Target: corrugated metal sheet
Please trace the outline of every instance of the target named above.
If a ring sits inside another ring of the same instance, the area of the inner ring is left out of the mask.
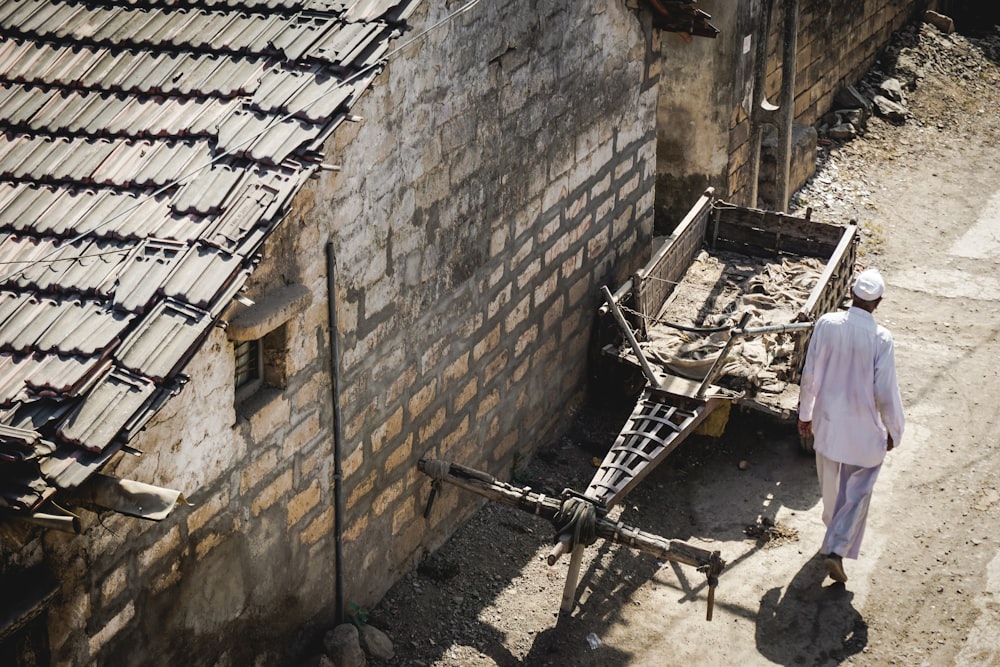
[[[418,0],[134,0],[122,3],[40,0],[0,0],[0,211],[0,510],[31,513],[60,491],[86,482],[183,385],[183,368],[249,276],[264,242],[284,217],[294,195],[319,165],[318,149],[378,73],[376,66]]]

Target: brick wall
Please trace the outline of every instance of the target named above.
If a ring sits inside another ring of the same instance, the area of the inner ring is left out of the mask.
[[[857,82],[871,66],[894,32],[911,20],[929,4],[926,0],[800,0],[795,95],[795,120],[796,124],[811,125],[830,109],[834,95],[843,86]],[[741,205],[755,205],[749,201],[750,185],[750,127],[745,105],[736,104],[733,108],[730,120],[729,167],[728,187],[730,200]],[[777,100],[781,79],[782,2],[775,2],[776,7],[773,28],[769,37],[767,91],[768,100]]]
[[[436,548],[478,504],[478,499],[451,489],[439,495],[428,521],[422,516],[431,481],[415,467],[421,456],[452,460],[508,478],[515,459],[528,457],[558,431],[585,393],[587,346],[600,285],[629,274],[647,250],[652,227],[656,67],[651,32],[644,29],[637,12],[619,3],[520,2],[481,5],[420,46],[424,58],[393,63],[392,76],[381,78],[360,113],[367,118],[331,145],[328,160],[346,168],[320,185],[317,224],[333,224],[338,276],[337,300],[345,351],[343,415],[347,445],[345,558],[354,572],[348,596],[365,603],[376,599],[428,549]],[[445,10],[432,7],[428,23],[439,19]]]
[[[26,530],[5,537],[3,548],[14,564],[47,563],[63,585],[46,618],[54,664],[281,664],[297,635],[312,636],[331,626],[334,612],[334,471],[325,248],[330,239],[336,254],[336,302],[342,353],[346,601],[370,606],[428,550],[440,545],[479,502],[453,488],[441,494],[428,521],[422,515],[430,481],[415,466],[421,456],[448,458],[508,478],[516,457],[527,457],[558,432],[586,391],[586,351],[600,285],[624,278],[646,258],[651,235],[655,145],[656,40],[639,11],[620,2],[483,2],[396,55],[354,110],[364,120],[343,126],[326,148],[327,160],[344,166],[340,173],[323,172],[295,199],[294,210],[269,243],[247,290],[251,299],[265,298],[277,286],[298,283],[308,288],[312,302],[282,329],[281,382],[235,404],[233,346],[220,328],[186,368],[191,380],[132,444],[145,455],[115,458],[110,474],[179,487],[193,504],[158,523],[83,511],[83,536]],[[441,3],[426,3],[410,20],[418,31],[441,20],[449,9]]]

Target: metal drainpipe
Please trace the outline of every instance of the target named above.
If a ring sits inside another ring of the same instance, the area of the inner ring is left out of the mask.
[[[327,242],[326,249],[329,330],[330,342],[330,359],[331,395],[333,406],[333,435],[335,536],[335,592],[336,606],[335,621],[338,626],[344,622],[345,608],[344,600],[343,543],[342,424],[339,394],[339,364],[340,354],[336,307],[335,258],[333,240]]]
[[[781,107],[781,115],[779,123],[778,154],[776,193],[779,199],[777,210],[784,212],[788,210],[794,122],[794,112],[797,44],[799,0],[784,0],[784,34],[782,60]]]

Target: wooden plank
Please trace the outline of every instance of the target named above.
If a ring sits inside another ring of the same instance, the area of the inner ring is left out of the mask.
[[[708,219],[712,209],[713,188],[708,188],[672,233],[664,242],[645,266],[637,273],[632,282],[635,287],[637,310],[647,317],[655,316],[659,308],[673,290],[674,286],[690,265],[695,254],[702,244]]]
[[[712,245],[715,249],[762,257],[773,257],[780,254],[792,254],[801,256],[827,258],[834,252],[836,245],[813,239],[799,238],[792,236],[779,236],[775,234],[758,230],[719,224],[719,234]]]
[[[723,203],[717,203],[716,208],[719,222],[781,235],[789,235],[835,246],[842,232],[843,227],[777,212],[737,207]]]
[[[801,321],[814,321],[824,313],[836,311],[848,295],[856,261],[858,237],[856,225],[849,225],[845,229],[836,249],[827,263],[821,276],[806,302],[800,310],[797,319]],[[789,363],[795,370],[790,380],[797,382],[801,374],[811,337],[811,331],[797,336]]]

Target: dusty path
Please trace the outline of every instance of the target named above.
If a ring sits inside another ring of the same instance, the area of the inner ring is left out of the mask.
[[[1000,213],[1000,77],[991,61],[964,53],[963,40],[924,35],[921,47],[939,60],[927,63],[917,90],[908,94],[914,118],[899,128],[874,120],[865,135],[837,151],[800,198],[822,220],[858,219],[865,231],[864,261],[885,273],[889,289],[876,317],[893,331],[908,423],[902,447],[889,455],[876,490],[861,559],[845,563],[851,580],[844,587],[827,581],[816,553],[823,533],[812,458],[799,453],[790,430],[736,415],[720,442],[691,438],[625,500],[621,519],[650,531],[719,549],[729,564],[718,590],[714,621],[706,623],[703,575],[618,548],[598,544],[588,549],[579,603],[569,618],[556,615],[567,565],[546,566],[550,527],[516,511],[489,505],[417,572],[403,579],[368,618],[396,641],[396,665],[1000,665]],[[608,445],[625,415],[609,406],[606,414],[588,414],[567,438],[545,450],[520,478],[537,489],[558,493],[564,485],[582,489],[592,474],[587,444]],[[787,537],[768,543],[750,539],[743,530],[762,516],[777,522]],[[957,78],[941,63],[969,57],[960,64],[970,78]]]

